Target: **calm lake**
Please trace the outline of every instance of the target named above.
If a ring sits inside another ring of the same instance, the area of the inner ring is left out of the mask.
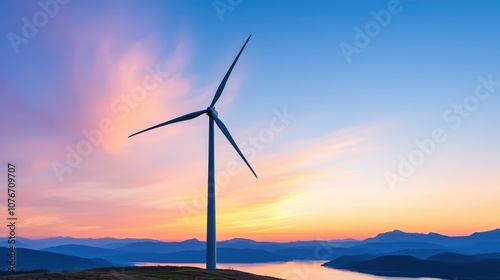
[[[289,262],[264,263],[248,264],[218,264],[216,268],[223,269],[234,269],[260,275],[272,276],[274,277],[293,280],[325,280],[329,279],[352,280],[436,280],[436,278],[415,278],[393,277],[383,277],[328,268],[320,266],[326,261],[293,261]],[[183,266],[188,266],[205,268],[205,264],[195,263],[145,263],[135,263],[136,266],[151,266],[160,265]]]

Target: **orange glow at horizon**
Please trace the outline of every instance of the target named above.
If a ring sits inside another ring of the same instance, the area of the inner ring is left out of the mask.
[[[46,43],[47,57],[59,55],[64,67],[56,67],[54,80],[37,81],[32,89],[24,84],[18,90],[32,90],[36,95],[16,99],[14,94],[4,96],[12,111],[18,114],[5,124],[8,145],[2,151],[2,156],[19,162],[19,188],[18,235],[27,238],[70,236],[77,238],[150,238],[167,241],[178,241],[194,238],[205,240],[206,229],[208,129],[206,116],[129,138],[130,134],[181,115],[206,108],[218,85],[225,72],[236,51],[231,47],[204,46],[189,28],[162,26],[161,40],[158,30],[139,29],[140,37],[128,29],[133,25],[142,25],[143,21],[132,22],[118,10],[112,18],[96,15],[91,22],[85,24],[69,14],[58,17],[59,25],[48,25],[36,39]],[[442,146],[396,188],[390,188],[384,178],[384,172],[397,168],[397,156],[408,151],[395,146],[412,145],[415,135],[404,130],[412,121],[390,117],[370,118],[326,126],[330,120],[316,112],[316,105],[303,104],[301,97],[294,96],[279,102],[262,91],[262,101],[252,103],[258,90],[278,87],[266,81],[257,87],[245,83],[257,70],[248,65],[264,59],[248,52],[234,71],[216,108],[260,178],[255,179],[242,160],[218,130],[215,135],[216,155],[217,239],[247,238],[262,241],[328,240],[352,238],[361,239],[397,229],[407,232],[434,232],[447,235],[468,235],[474,232],[492,230],[500,227],[500,204],[498,146],[471,147],[466,143],[477,134],[464,130],[462,135]],[[273,133],[271,138],[259,142],[259,147],[251,143],[266,133]],[[282,108],[286,108],[294,117],[283,121]],[[202,51],[204,56],[218,57],[197,63]],[[492,125],[483,127],[497,133],[498,129]],[[489,116],[486,108],[477,118]],[[394,135],[406,134],[402,139],[394,140]],[[46,85],[40,95],[37,85]],[[327,83],[320,89],[328,93]],[[470,127],[477,130],[471,117]],[[256,49],[264,47],[252,42]]]

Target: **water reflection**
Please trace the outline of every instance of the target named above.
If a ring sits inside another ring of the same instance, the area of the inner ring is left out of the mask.
[[[248,264],[218,264],[216,268],[223,269],[234,269],[260,275],[263,275],[293,280],[328,280],[332,279],[349,280],[436,280],[436,278],[416,278],[394,277],[384,277],[334,269],[323,267],[320,265],[326,261],[293,261],[289,262],[264,263]],[[134,265],[141,266],[172,265],[173,266],[190,266],[194,267],[205,268],[205,264],[197,263],[137,263]]]

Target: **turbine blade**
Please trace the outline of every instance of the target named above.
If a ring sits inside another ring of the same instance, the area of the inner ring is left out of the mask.
[[[228,130],[221,120],[216,116],[212,116],[212,117],[215,121],[217,125],[237,152],[252,172],[256,178],[258,178],[252,167],[250,165],[240,150],[230,134]]]
[[[233,69],[243,50],[247,44],[251,37],[251,35],[250,35],[239,52],[229,69],[224,77],[217,90],[212,102],[211,103],[210,107],[213,107],[217,101],[220,97],[223,91],[229,77]]]
[[[200,110],[202,111],[198,111],[190,113],[174,119],[168,121],[151,127],[135,133],[127,137],[129,137],[129,138],[138,134],[157,128],[167,125],[172,124],[178,122],[189,120],[197,117],[207,112],[207,110]]]

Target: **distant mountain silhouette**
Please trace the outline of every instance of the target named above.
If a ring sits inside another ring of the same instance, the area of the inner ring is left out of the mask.
[[[206,255],[205,250],[191,250],[165,254],[153,253],[128,253],[120,254],[108,257],[107,259],[116,262],[153,262],[176,263],[204,263]],[[242,249],[220,248],[217,251],[217,258],[219,263],[252,263],[265,262],[288,261],[289,259],[283,256],[274,254],[263,250]]]
[[[205,250],[187,250],[171,253],[154,253],[160,250],[140,250],[143,252],[128,252],[119,250],[94,247],[82,245],[63,245],[44,249],[44,251],[70,255],[87,258],[104,258],[115,263],[153,262],[188,263],[201,263],[205,262]],[[286,261],[291,260],[284,256],[271,253],[263,250],[224,248],[218,248],[218,261],[222,263],[246,263],[265,262]],[[141,242],[135,244],[141,244]]]
[[[497,229],[489,231],[483,232],[476,232],[469,236],[470,238],[475,240],[478,241],[498,241],[498,237],[500,236],[500,228],[497,228]]]
[[[138,242],[133,243],[125,244],[121,246],[115,246],[114,249],[117,250],[129,252],[146,253],[170,253],[183,251],[190,250],[201,250],[205,248],[205,242],[201,242],[196,239],[191,239],[186,241],[178,242],[162,242],[158,241]]]
[[[444,246],[433,243],[425,242],[411,242],[409,241],[405,242],[401,242],[372,242],[363,244],[351,247],[349,248],[365,249],[369,249],[376,250],[380,252],[390,252],[398,250],[411,250],[424,249],[441,250],[445,249],[448,250],[449,248]]]
[[[392,251],[384,253],[380,253],[377,255],[405,255],[423,259],[436,255],[446,253],[454,253],[454,250],[448,249],[406,249],[404,250],[400,250]]]
[[[82,270],[94,268],[107,267],[113,266],[114,264],[106,260],[100,258],[96,259],[90,259],[67,255],[54,253],[21,248],[17,248],[16,261],[16,268],[19,270],[28,270],[45,269],[51,271],[59,271]],[[0,247],[0,255],[6,256],[10,250],[6,247]],[[9,267],[6,262],[2,262],[0,265],[1,270],[5,270]]]
[[[364,240],[365,243],[374,242],[422,242],[439,243],[447,239],[449,237],[447,236],[435,233],[424,234],[422,233],[408,233],[398,230],[394,230],[394,231],[382,233],[378,234],[377,236],[372,238],[368,238]]]
[[[31,239],[20,237],[16,237],[16,247],[20,247],[30,249],[35,249],[35,250],[62,245],[74,244],[75,245],[84,245],[98,247],[102,247],[106,245],[117,243],[118,244],[129,244],[139,242],[158,241],[153,239],[139,239],[131,238],[119,239],[110,237],[98,238],[80,238],[64,237],[58,236],[60,237],[52,237],[40,239]],[[0,246],[10,246],[4,237],[0,243]]]
[[[426,260],[431,261],[438,261],[453,264],[462,264],[469,263],[480,262],[485,260],[485,258],[481,258],[480,255],[466,255],[454,253],[441,253],[443,254],[439,254],[426,258]]]
[[[418,233],[407,233],[397,230],[380,234],[375,237],[366,239],[361,243],[368,243],[379,242],[383,243],[406,242],[417,242],[432,243],[444,247],[453,249],[459,252],[470,254],[476,254],[500,252],[500,229],[495,229],[495,230],[483,232],[477,232],[468,236],[447,236],[435,233],[424,234]]]
[[[488,260],[500,260],[500,253],[481,254],[475,255],[466,255],[454,253],[441,253],[443,254],[439,254],[426,258],[426,260],[437,261],[441,261],[443,262],[456,264],[467,263],[478,262]]]
[[[69,255],[85,258],[108,258],[115,255],[125,253],[125,252],[117,250],[95,247],[83,245],[77,245],[72,244],[68,245],[62,245],[43,249],[43,251]]]
[[[468,236],[451,237],[435,233],[424,234],[420,233],[407,233],[397,230],[378,234],[377,236],[361,240],[348,239],[328,241],[317,240],[286,242],[262,242],[249,239],[239,238],[218,242],[218,261],[222,263],[251,263],[296,260],[336,260],[338,265],[345,266],[349,264],[374,261],[381,257],[393,255],[411,257],[399,261],[406,260],[413,263],[422,262],[427,264],[435,262],[451,265],[494,262],[500,259],[500,229],[490,231],[474,233]],[[102,238],[92,239],[64,237],[57,237],[34,240],[18,237],[19,247],[27,247],[39,249],[44,248],[45,253],[50,252],[88,259],[101,258],[110,262],[131,264],[135,262],[205,263],[205,242],[195,239],[190,239],[178,242],[166,242],[150,239],[128,239]],[[32,268],[46,268],[41,265]]]
[[[286,245],[284,244],[279,243],[275,242],[258,242],[250,239],[236,238],[234,239],[218,242],[218,247],[221,248],[245,249],[257,249],[271,251],[275,251],[286,247]]]

